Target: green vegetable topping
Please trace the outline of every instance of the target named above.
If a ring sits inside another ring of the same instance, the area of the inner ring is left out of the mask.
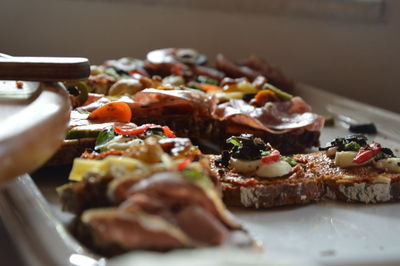
[[[345,144],[344,149],[346,151],[358,151],[361,147],[357,142],[353,141],[352,141],[349,143]]]
[[[199,82],[204,83],[210,84],[213,85],[218,85],[218,81],[214,79],[210,78],[206,76],[198,76],[197,79]]]
[[[285,161],[291,165],[293,167],[297,165],[297,163],[293,158],[285,156],[281,156],[281,160]]]
[[[293,95],[290,94],[279,89],[272,85],[268,83],[266,83],[263,87],[262,89],[265,90],[269,90],[273,92],[279,97],[284,100],[289,100],[293,98]]]
[[[196,170],[192,169],[184,169],[182,172],[183,177],[188,180],[195,181],[201,180],[205,178],[205,176],[200,172]]]
[[[104,74],[105,74],[112,77],[117,78],[121,77],[120,76],[115,69],[110,67],[111,68],[108,68],[104,70]]]
[[[109,128],[109,129],[104,130],[99,133],[95,144],[95,150],[102,150],[105,146],[108,143],[115,137],[115,133],[113,128]]]
[[[380,152],[375,156],[374,160],[377,161],[388,158],[396,157],[395,156],[392,150],[388,148],[382,148]]]
[[[241,146],[242,144],[240,140],[236,137],[233,136],[229,138],[226,141],[226,143],[230,144],[229,143],[235,146]]]
[[[360,146],[358,149],[360,149],[362,147],[366,147],[367,145],[367,138],[363,135],[352,135],[342,138],[336,138],[325,146],[326,147],[320,147],[319,150],[327,150],[332,147],[337,147],[338,152],[339,151],[342,151],[346,149],[346,145],[351,143],[354,142]],[[348,147],[353,147],[353,144],[352,144]]]
[[[193,89],[201,90],[201,88],[199,84],[199,83],[192,81],[191,81],[187,83],[186,86]]]
[[[271,151],[268,151],[264,150],[262,151],[261,152],[261,156],[266,156],[270,155]]]

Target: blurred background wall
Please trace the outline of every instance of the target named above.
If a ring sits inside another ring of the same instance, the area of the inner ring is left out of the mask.
[[[185,1],[157,0],[148,1],[126,0],[2,0],[0,7],[0,51],[14,55],[71,56],[81,56],[88,57],[92,63],[100,63],[106,59],[128,56],[144,58],[146,52],[152,49],[165,47],[193,47],[207,54],[212,58],[219,52],[226,54],[229,58],[236,59],[252,54],[262,56],[271,63],[279,66],[290,76],[299,81],[333,92],[375,105],[400,113],[400,0],[387,0],[377,11],[382,12],[377,19],[371,19],[371,13],[351,20],[351,14],[344,18],[332,16],[316,15],[319,11],[317,6],[304,14],[293,14],[285,11],[285,7],[279,4],[279,0],[275,0],[275,9],[269,12],[267,6],[265,12],[258,7],[248,9],[232,6],[224,10],[224,5],[231,3],[227,0],[213,7],[214,0],[205,0],[210,6],[193,5],[197,0],[187,1],[193,3],[185,5]],[[297,0],[291,3],[323,1],[329,0]],[[334,0],[333,2],[348,1],[363,2],[359,0]],[[336,12],[341,13],[340,6],[335,6]],[[363,0],[367,2],[381,2],[373,0]],[[343,7],[343,13],[349,9]]]

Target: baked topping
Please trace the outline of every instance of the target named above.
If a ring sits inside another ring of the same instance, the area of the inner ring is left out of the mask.
[[[325,150],[328,157],[333,158],[335,165],[344,168],[365,165],[373,162],[373,166],[384,171],[395,172],[400,172],[400,166],[396,164],[398,158],[396,158],[391,149],[382,147],[380,143],[374,142],[368,145],[366,136],[360,135],[351,135],[344,138],[337,138],[330,142],[324,148],[320,148],[320,150]]]
[[[262,178],[272,178],[284,176],[288,174],[292,171],[292,167],[291,163],[296,166],[296,163],[288,157],[281,156],[279,152],[271,147],[269,144],[265,144],[263,140],[259,138],[255,138],[252,134],[243,134],[239,136],[230,137],[226,142],[232,145],[231,151],[224,151],[220,159],[216,161],[216,163],[229,168],[236,172],[248,175],[255,175]]]

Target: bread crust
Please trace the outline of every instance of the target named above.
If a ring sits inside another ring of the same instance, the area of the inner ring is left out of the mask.
[[[311,175],[323,177],[326,192],[325,197],[330,199],[349,202],[372,203],[380,203],[400,200],[400,174],[392,173],[388,173],[370,166],[359,166],[345,169],[335,166],[333,159],[329,158],[324,152],[317,152],[308,154],[299,154],[294,156],[295,160],[303,164],[306,170]]]
[[[96,138],[82,138],[80,139],[64,140],[61,146],[53,156],[46,162],[45,166],[50,166],[65,165],[72,164],[74,159],[81,156],[81,155],[85,150],[94,148],[96,140]]]
[[[319,200],[324,194],[324,185],[320,178],[306,175],[302,167],[298,166],[294,167],[292,173],[285,177],[274,179],[261,179],[253,176],[249,177],[245,177],[222,166],[219,166],[214,162],[221,157],[218,155],[208,155],[212,170],[220,179],[223,196],[223,199],[226,205],[231,207],[262,208],[268,208],[287,205],[305,204]]]

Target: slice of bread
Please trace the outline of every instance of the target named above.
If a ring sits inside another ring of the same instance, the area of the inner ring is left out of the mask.
[[[74,159],[81,156],[81,154],[87,150],[90,150],[94,148],[96,140],[96,138],[82,138],[79,139],[64,140],[61,146],[53,156],[46,162],[45,166],[54,166],[67,165],[72,164]]]
[[[380,170],[370,165],[350,167],[351,168],[341,168],[335,165],[334,160],[327,156],[325,152],[316,152],[309,154],[302,154],[294,155],[293,158],[304,166],[308,175],[316,177],[321,177],[324,181],[326,192],[325,194],[326,198],[349,202],[374,203],[386,202],[400,200],[400,173],[391,173]]]
[[[210,162],[212,171],[220,179],[223,196],[223,199],[226,205],[232,207],[263,208],[267,208],[287,205],[302,204],[306,204],[320,199],[324,193],[324,186],[321,178],[307,174],[300,165],[294,167],[291,173],[285,176],[271,179],[267,178],[260,178],[256,176],[245,176],[226,167],[220,166],[216,161],[222,157],[219,155],[208,155]]]

